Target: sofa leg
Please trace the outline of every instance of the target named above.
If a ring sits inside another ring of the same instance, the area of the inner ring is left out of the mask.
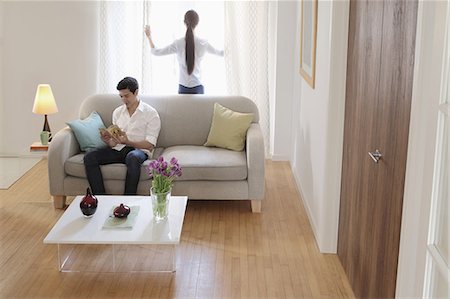
[[[261,200],[251,200],[251,205],[252,213],[261,213]]]
[[[59,209],[63,209],[65,206],[66,200],[66,196],[61,196],[57,195],[59,196],[53,196],[54,208]]]

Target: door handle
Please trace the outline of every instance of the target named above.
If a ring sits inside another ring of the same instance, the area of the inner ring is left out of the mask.
[[[377,149],[373,152],[368,152],[369,155],[375,163],[378,163],[379,161],[383,156],[381,152]]]

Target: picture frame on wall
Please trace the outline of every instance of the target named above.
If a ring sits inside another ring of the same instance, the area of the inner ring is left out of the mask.
[[[315,85],[316,46],[317,36],[317,12],[318,0],[301,0],[301,15],[300,58],[300,72],[305,81],[314,89]]]

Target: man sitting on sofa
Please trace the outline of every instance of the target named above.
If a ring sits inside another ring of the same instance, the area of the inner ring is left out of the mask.
[[[158,137],[161,125],[160,119],[157,112],[154,108],[138,99],[138,83],[136,79],[131,77],[127,77],[118,82],[117,89],[124,104],[114,110],[112,116],[112,123],[117,126],[120,130],[112,134],[107,129],[100,132],[102,140],[108,145],[107,147],[96,149],[86,154],[84,158],[84,162],[87,178],[93,193],[98,195],[105,194],[105,190],[100,165],[116,163],[121,163],[126,164],[127,168],[124,195],[135,195],[140,177],[141,166],[144,161],[151,156]]]

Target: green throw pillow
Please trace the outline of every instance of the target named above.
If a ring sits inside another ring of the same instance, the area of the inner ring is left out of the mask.
[[[242,151],[245,145],[246,133],[253,119],[253,113],[244,113],[236,112],[220,105],[221,104],[215,103],[214,106],[214,112],[210,130],[205,146],[213,146],[238,151]]]
[[[94,110],[87,118],[75,120],[67,123],[74,133],[82,151],[89,151],[97,148],[106,146],[102,140],[100,136],[99,129],[105,127],[101,118],[99,114]]]

